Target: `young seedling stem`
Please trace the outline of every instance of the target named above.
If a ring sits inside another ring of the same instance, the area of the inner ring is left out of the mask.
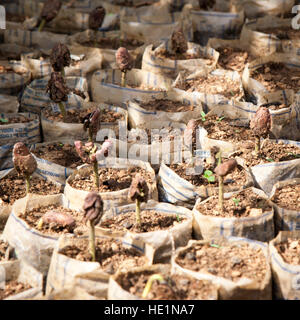
[[[30,191],[30,175],[26,175],[25,177],[26,185],[26,195],[28,195]]]
[[[235,169],[237,165],[237,163],[235,159],[230,159],[222,163],[221,156],[221,150],[218,154],[218,165],[215,170],[215,172],[218,176],[219,180],[219,191],[218,206],[221,213],[225,212],[224,211],[224,177]]]
[[[59,102],[58,104],[59,108],[64,120],[66,119],[66,112],[65,107],[63,103],[64,102]]]
[[[271,126],[271,116],[268,108],[261,106],[256,112],[252,120],[251,118],[250,124],[250,128],[252,131],[255,137],[255,154],[258,155],[260,154],[261,147],[260,143],[260,139],[261,137],[265,138],[268,136]]]
[[[219,175],[218,179],[219,181],[219,207],[222,214],[224,211],[223,199],[224,195],[223,186],[223,176]],[[221,151],[219,151],[217,155],[218,163],[218,165],[221,165],[222,163]]]
[[[94,182],[95,186],[97,189],[98,191],[99,189],[99,176],[98,167],[98,163],[97,161],[93,163],[94,178]]]
[[[256,136],[255,137],[255,153],[258,154],[260,153],[260,137]]]
[[[13,159],[14,167],[18,174],[23,176],[23,177],[25,181],[26,191],[26,195],[28,195],[30,190],[30,179],[32,174],[33,174],[37,167],[37,163],[35,159],[26,146],[23,142],[19,142],[14,145],[13,152]]]
[[[30,178],[37,168],[37,163],[35,159],[26,146],[23,142],[18,142],[14,145],[13,152],[13,162],[16,172],[24,178],[26,186],[26,197],[24,209],[24,214],[25,214],[27,207],[27,203],[30,195],[29,190],[30,192]]]
[[[93,142],[93,135],[92,128],[89,127],[88,130],[89,142]]]
[[[135,201],[136,207],[136,223],[137,227],[141,227],[141,202],[147,202],[148,200],[149,191],[147,183],[143,177],[142,177],[138,172],[134,178],[133,178],[129,189],[128,196],[131,201]]]
[[[47,89],[46,87],[46,92],[49,92],[49,96],[52,101],[57,104],[58,104],[59,108],[65,122],[66,115],[66,111],[65,106],[63,102],[68,100],[68,94],[70,90],[66,85],[65,80],[61,74],[60,72],[51,72],[51,77],[48,82]]]
[[[46,23],[47,23],[53,20],[58,14],[62,5],[62,2],[58,0],[47,0],[45,1],[39,17],[39,21],[41,21],[38,30],[40,32],[42,31]]]
[[[39,26],[38,30],[40,33],[43,29],[46,23],[46,20],[44,19],[43,18]]]
[[[100,195],[95,192],[91,192],[86,196],[83,207],[84,215],[84,222],[88,221],[89,231],[89,250],[92,257],[92,261],[96,261],[95,237],[95,226],[101,219],[103,215],[103,202]]]
[[[88,132],[88,136],[89,142],[93,143],[94,141],[94,136],[96,136],[98,131],[100,128],[100,117],[101,113],[100,109],[95,109],[95,110],[87,114],[84,118],[82,122],[83,122],[83,129]]]
[[[137,198],[136,200],[136,223],[139,227],[141,224],[141,211],[140,207],[141,203]]]
[[[89,247],[90,253],[92,256],[92,261],[95,261],[96,259],[95,241],[95,231],[94,222],[89,220],[88,222],[89,226]]]
[[[224,211],[224,206],[223,201],[224,197],[223,184],[223,177],[221,176],[219,176],[219,207],[222,214]]]
[[[122,87],[126,87],[126,71],[122,72],[121,73],[121,85]]]
[[[165,282],[164,278],[159,274],[154,274],[149,277],[145,287],[142,294],[142,298],[145,299],[146,299],[148,295],[151,290],[152,285],[155,280],[157,280],[162,283],[163,282]]]
[[[124,87],[126,86],[126,73],[133,68],[134,62],[130,54],[126,48],[124,47],[119,47],[119,48],[116,53],[116,63],[118,67],[121,72],[121,86]]]

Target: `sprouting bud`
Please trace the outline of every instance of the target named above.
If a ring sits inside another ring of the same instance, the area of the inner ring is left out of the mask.
[[[138,172],[134,178],[133,178],[130,186],[128,195],[130,200],[133,201],[138,200],[141,202],[148,202],[149,190],[147,183],[143,177],[142,177]]]
[[[130,54],[126,48],[122,47],[120,47],[117,51],[115,57],[116,55],[116,62],[120,70],[120,71],[125,72],[131,70],[133,67],[133,60]]]
[[[55,70],[53,71],[59,72],[65,67],[70,65],[71,61],[70,51],[69,50],[67,46],[61,43],[57,43],[52,49],[50,56],[50,60],[52,67]]]
[[[256,112],[255,115],[250,122],[250,127],[252,130],[255,136],[262,137],[266,136],[268,134],[271,127],[271,116],[268,108],[264,107],[260,107]]]
[[[76,141],[74,142],[75,148],[77,153],[84,163],[91,164],[97,162],[96,156],[97,146],[90,142],[84,144],[80,141]]]
[[[49,92],[50,98],[50,99],[56,103],[59,103],[63,101],[67,101],[68,100],[68,96],[69,90],[67,87],[64,79],[60,72],[53,72],[52,71],[50,81],[49,79],[46,91],[47,92]]]
[[[176,53],[180,53],[182,54],[186,52],[188,48],[188,44],[183,33],[182,29],[180,29],[173,32],[171,38],[171,42],[172,50]]]
[[[83,127],[85,131],[89,128],[91,129],[93,134],[96,135],[100,127],[100,114],[101,114],[99,109],[97,109],[92,112],[86,115],[83,120]]]
[[[47,0],[44,4],[43,8],[41,12],[40,18],[43,19],[47,22],[49,22],[54,19],[57,15],[62,5],[62,2],[59,0]]]
[[[28,176],[32,175],[35,171],[37,167],[37,163],[35,159],[26,146],[23,142],[19,142],[14,145],[13,152],[13,159],[14,167],[18,174],[25,177]]]
[[[85,222],[89,221],[93,222],[94,225],[98,224],[102,217],[103,213],[103,202],[101,197],[98,193],[94,192],[89,192],[84,201],[83,209],[84,211],[84,216],[83,221]]]
[[[236,168],[237,164],[236,160],[234,159],[229,159],[216,167],[214,171],[217,175],[223,177],[230,173]]]
[[[99,6],[90,12],[89,19],[89,28],[94,30],[98,30],[102,25],[103,21],[105,17],[106,11],[102,6]]]

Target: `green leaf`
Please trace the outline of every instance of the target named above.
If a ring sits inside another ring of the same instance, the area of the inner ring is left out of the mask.
[[[272,162],[276,162],[274,160],[270,158],[266,158],[267,161]]]
[[[177,220],[180,224],[181,220],[178,213],[177,212],[176,217]]]
[[[206,177],[208,177],[214,174],[213,173],[211,170],[205,170],[204,175]]]
[[[207,179],[209,183],[210,182],[215,182],[215,176],[214,176],[212,171],[208,170],[205,170],[203,177]]]
[[[210,244],[211,247],[219,248],[223,248],[222,247],[216,244]]]
[[[240,199],[236,198],[234,198],[232,199],[236,206],[238,206],[238,205],[240,201]]]
[[[208,182],[215,182],[215,176],[210,176],[209,178],[208,176],[208,180],[207,178]]]
[[[222,121],[225,117],[224,116],[219,118],[218,117],[217,122],[218,122]]]
[[[206,121],[206,117],[205,119],[206,115],[202,110],[200,114],[201,116],[201,118],[203,122]]]
[[[8,119],[0,118],[0,121],[4,123],[7,123],[8,121]]]

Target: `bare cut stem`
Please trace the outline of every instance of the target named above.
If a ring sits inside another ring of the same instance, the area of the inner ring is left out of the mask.
[[[141,212],[140,207],[141,203],[137,198],[136,200],[136,223],[139,227],[141,224],[141,215],[140,210]]]
[[[98,47],[97,34],[97,30],[93,30],[94,34],[93,37],[94,47]]]
[[[93,136],[92,129],[90,128],[88,128],[89,142],[93,142]]]
[[[44,27],[46,23],[46,20],[44,19],[43,18],[39,26],[38,31],[41,32]]]
[[[93,163],[94,178],[94,182],[95,186],[97,189],[98,191],[99,189],[99,178],[98,167],[98,163],[97,161]]]
[[[61,114],[63,115],[63,119],[65,120],[66,116],[66,112],[64,104],[61,102],[59,102],[58,105],[60,109]]]
[[[30,191],[30,175],[26,175],[25,177],[26,187],[26,195],[28,195]]]
[[[126,86],[126,71],[123,72],[122,70],[121,75],[121,86],[124,87]]]
[[[219,176],[219,207],[222,214],[224,211],[223,199],[224,195],[223,186],[223,177],[221,176]]]
[[[95,230],[93,221],[88,220],[89,226],[89,247],[90,253],[92,256],[92,261],[95,261],[96,259],[95,241]]]
[[[223,177],[221,176],[219,176],[219,207],[222,214],[224,210],[223,201],[224,194],[223,187]],[[221,165],[222,163],[222,154],[220,150],[217,155],[218,157],[218,165]]]
[[[258,154],[260,153],[260,137],[256,136],[255,137],[255,153]]]

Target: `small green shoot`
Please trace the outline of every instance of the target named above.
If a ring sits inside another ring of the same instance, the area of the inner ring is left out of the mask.
[[[217,122],[220,122],[226,117],[222,116],[224,117],[219,117],[217,120]]]
[[[205,170],[203,177],[210,183],[213,182],[215,182],[215,176],[214,176],[212,171],[208,170]]]
[[[235,204],[235,206],[239,206],[238,205],[240,201],[240,199],[236,198],[234,198],[232,199]]]
[[[218,248],[223,248],[219,245],[215,244],[210,244],[211,247]]]
[[[177,212],[176,216],[177,222],[180,223],[181,221],[179,214]]]
[[[276,162],[271,158],[266,158],[267,161],[272,162]]]
[[[201,114],[200,112],[202,122],[205,122],[206,120],[206,116],[205,112],[201,111]]]
[[[161,274],[154,274],[153,275],[149,277],[145,287],[142,294],[142,298],[145,299],[146,299],[151,289],[152,285],[155,280],[159,281],[160,283],[164,283],[165,281]]]
[[[7,119],[1,118],[0,117],[0,121],[3,123],[7,123],[9,121]]]

